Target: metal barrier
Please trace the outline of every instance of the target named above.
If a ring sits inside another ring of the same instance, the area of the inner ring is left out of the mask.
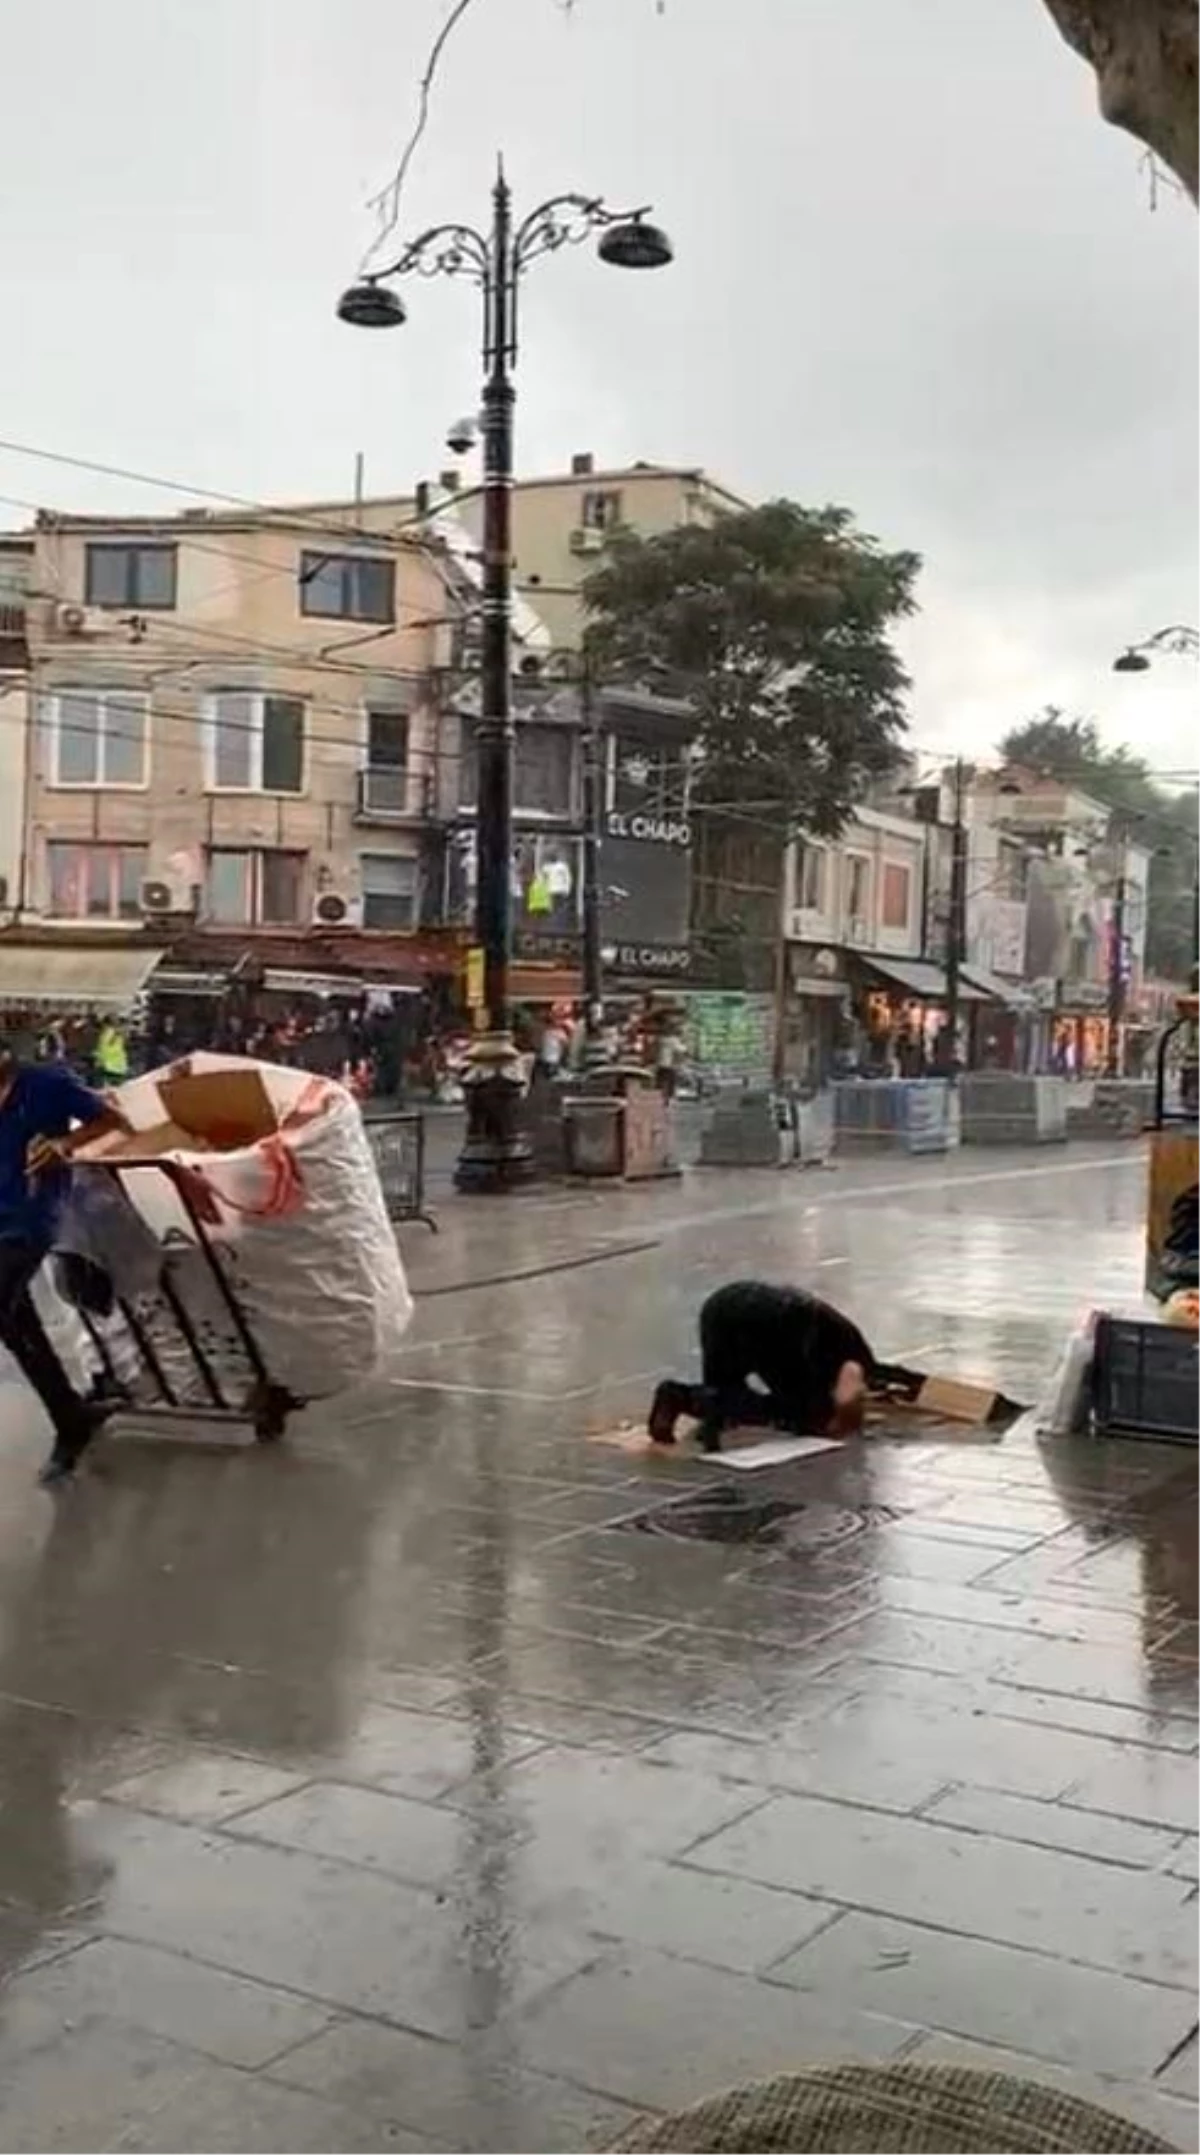
[[[420,1220],[436,1233],[437,1221],[425,1204],[425,1128],[423,1115],[416,1110],[364,1114],[364,1125],[375,1162],[389,1218],[397,1223],[412,1219]]]

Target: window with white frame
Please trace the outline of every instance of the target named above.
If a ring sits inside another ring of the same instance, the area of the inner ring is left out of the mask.
[[[221,690],[209,697],[207,716],[207,786],[210,791],[256,792],[298,794],[304,790],[304,752],[305,706],[302,700],[245,690]]]
[[[859,924],[865,929],[870,919],[871,864],[869,858],[858,854],[846,854],[846,915],[850,924]]]
[[[112,845],[50,841],[46,848],[46,880],[47,912],[57,919],[135,919],[140,917],[140,886],[146,872],[147,848],[143,845]]]
[[[825,894],[826,855],[825,850],[806,843],[801,843],[797,877],[797,905],[800,910],[824,912]]]
[[[297,851],[257,848],[211,848],[208,855],[204,897],[205,919],[221,925],[294,925],[301,920],[306,854]]]
[[[395,854],[362,854],[360,860],[364,927],[374,929],[408,929],[415,924],[417,898],[417,862],[414,857]]]
[[[128,687],[63,686],[50,697],[50,769],[48,782],[55,786],[108,787],[142,787],[147,779],[148,699],[144,693]]]
[[[619,491],[604,489],[593,489],[582,492],[580,519],[583,529],[610,533],[621,521],[621,495]]]

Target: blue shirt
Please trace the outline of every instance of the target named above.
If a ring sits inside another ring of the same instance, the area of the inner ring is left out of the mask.
[[[50,1248],[58,1215],[70,1183],[70,1171],[64,1166],[44,1170],[31,1179],[26,1168],[26,1152],[34,1137],[65,1138],[74,1123],[91,1123],[108,1113],[105,1102],[62,1065],[19,1065],[9,1092],[0,1104],[0,1241],[22,1243],[44,1250]]]

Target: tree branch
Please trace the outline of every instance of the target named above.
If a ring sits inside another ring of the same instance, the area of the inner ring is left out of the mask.
[[[1198,193],[1197,61],[1198,0],[1044,0],[1065,41],[1093,67],[1096,77],[1102,117],[1140,140],[1179,180],[1195,203]]]

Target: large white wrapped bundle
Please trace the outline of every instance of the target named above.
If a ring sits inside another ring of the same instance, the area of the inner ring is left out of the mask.
[[[198,1150],[152,1144],[155,1154],[183,1170],[190,1199],[249,1323],[271,1380],[302,1400],[327,1396],[390,1371],[411,1317],[412,1301],[358,1106],[346,1088],[328,1079],[239,1057],[197,1053],[178,1066],[127,1082],[114,1095],[134,1131],[161,1134],[165,1110],[159,1083],[184,1075],[193,1080],[207,1080],[220,1122],[221,1080],[256,1074],[278,1119],[278,1131],[230,1149]],[[119,1181],[144,1221],[169,1251],[180,1293],[211,1345],[214,1327],[228,1340],[232,1330],[187,1214],[167,1175],[155,1166],[122,1166]],[[81,1178],[109,1171],[81,1164],[74,1171]]]

